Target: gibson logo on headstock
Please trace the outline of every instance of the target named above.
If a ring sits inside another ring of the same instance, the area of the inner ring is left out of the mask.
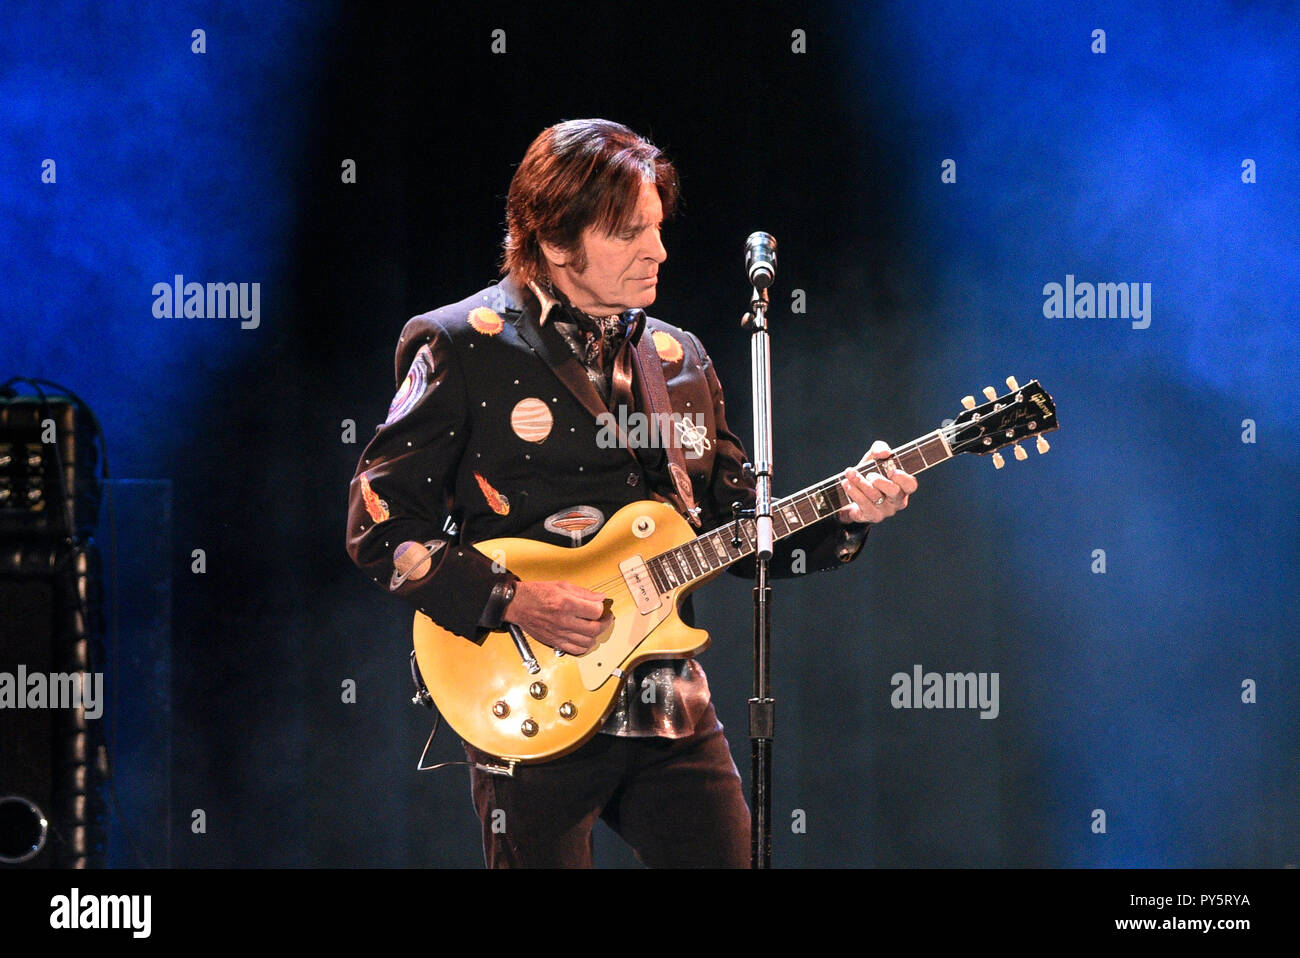
[[[1039,407],[1042,412],[1044,418],[1050,418],[1053,414],[1049,408],[1045,396],[1041,393],[1035,393],[1030,397]]]

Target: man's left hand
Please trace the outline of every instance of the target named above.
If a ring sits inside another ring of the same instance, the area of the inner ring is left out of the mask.
[[[888,466],[866,470],[865,476],[857,470],[879,460],[888,459],[892,454],[890,447],[882,441],[876,441],[855,469],[846,469],[840,485],[852,502],[840,510],[838,517],[844,523],[878,523],[907,507],[910,495],[918,489],[918,481],[906,473]]]

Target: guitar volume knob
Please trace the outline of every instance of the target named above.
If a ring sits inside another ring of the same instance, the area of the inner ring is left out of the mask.
[[[538,731],[538,726],[536,722],[530,718],[524,721],[521,725],[521,731],[524,736],[528,737],[532,737],[536,735]]]
[[[573,719],[576,715],[577,711],[576,706],[570,701],[566,701],[560,706],[559,711],[560,716],[567,720]]]
[[[508,704],[502,700],[498,700],[492,707],[493,714],[498,718],[503,718],[508,716],[510,711]]]
[[[548,689],[545,683],[540,681],[535,681],[529,685],[529,693],[534,699],[541,700],[547,695]]]

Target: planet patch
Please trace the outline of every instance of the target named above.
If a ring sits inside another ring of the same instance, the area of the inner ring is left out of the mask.
[[[403,542],[394,550],[393,571],[389,586],[390,590],[395,590],[406,581],[419,581],[429,574],[432,568],[432,558],[446,544],[444,540],[435,539],[424,543],[412,541]]]
[[[527,442],[540,443],[547,438],[553,428],[554,418],[547,404],[539,398],[531,397],[519,401],[514,407],[511,414],[511,426],[516,435]]]

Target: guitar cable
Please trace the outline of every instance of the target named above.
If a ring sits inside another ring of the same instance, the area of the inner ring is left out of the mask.
[[[411,700],[412,704],[424,706],[434,713],[434,723],[417,763],[416,771],[430,771],[448,767],[462,765],[475,768],[488,773],[508,777],[513,777],[516,762],[510,760],[505,766],[491,765],[468,761],[448,761],[430,765],[424,764],[435,736],[440,726],[442,717],[420,673],[414,649],[410,653],[410,663],[411,675],[416,691]]]

